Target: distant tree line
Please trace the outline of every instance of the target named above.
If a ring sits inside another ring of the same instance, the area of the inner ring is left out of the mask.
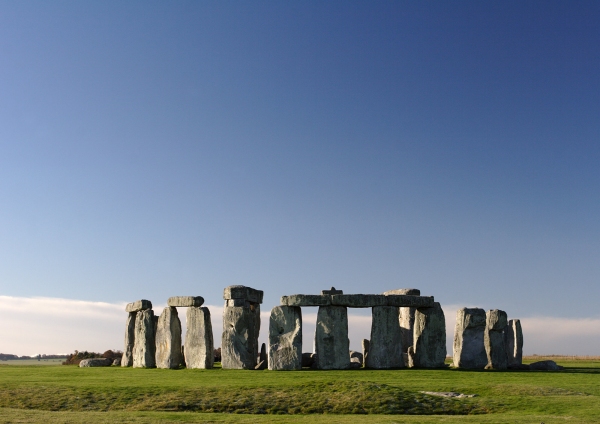
[[[12,354],[8,354],[0,353],[0,360],[6,361],[7,360],[16,360],[37,359],[41,359],[39,360],[48,359],[62,359],[66,357],[66,355],[49,355],[43,354],[32,356],[20,356]]]
[[[118,351],[108,350],[103,353],[91,352],[86,351],[80,352],[75,349],[74,353],[67,355],[66,360],[61,364],[66,365],[79,365],[80,361],[84,359],[95,358],[106,358],[114,360],[114,359],[122,357],[123,353],[122,351]]]

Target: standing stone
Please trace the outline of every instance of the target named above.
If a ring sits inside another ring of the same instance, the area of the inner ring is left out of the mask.
[[[320,306],[318,311],[315,335],[316,369],[348,369],[350,366],[349,349],[347,308],[342,306]]]
[[[177,309],[174,307],[166,306],[159,318],[156,334],[156,365],[158,368],[173,369],[179,368],[182,363],[181,340],[181,324],[178,315]]]
[[[446,350],[446,326],[444,313],[439,303],[435,302],[433,308],[420,308],[415,311],[413,344],[408,351],[408,357],[409,367],[422,368],[441,368],[445,366]]]
[[[136,316],[137,312],[129,312],[126,323],[125,341],[124,345],[124,351],[121,362],[121,366],[126,367],[131,367],[133,364],[133,354],[135,339],[135,328]]]
[[[505,347],[507,355],[508,367],[515,366],[519,366],[522,364],[523,340],[522,328],[519,319],[514,319],[509,321],[504,333],[505,341]]]
[[[402,336],[399,324],[399,308],[394,306],[376,306],[372,308],[372,324],[369,350],[365,364],[366,368],[382,369],[397,368],[401,368],[405,366],[402,356]]]
[[[137,312],[135,326],[135,340],[133,352],[133,368],[155,368],[155,323],[153,310],[150,309]]]
[[[286,306],[277,306],[272,309],[269,323],[268,370],[300,370],[302,367],[302,316],[300,307]]]
[[[403,352],[407,353],[409,347],[413,345],[413,331],[416,307],[399,307],[399,320],[402,337],[402,344]],[[385,295],[411,295],[420,296],[420,289],[407,288],[405,289],[397,289],[384,292]]]
[[[225,306],[223,317],[222,354],[222,367],[225,369],[254,369],[257,364],[258,348],[258,340],[260,324],[260,308],[258,304],[252,304],[248,302],[246,306]]]
[[[184,349],[185,355],[185,361],[187,369],[208,369],[213,368],[214,362],[214,344],[212,328],[211,317],[209,309],[205,307],[188,307],[186,315],[186,332]]]
[[[496,309],[487,311],[486,316],[485,347],[488,360],[487,368],[492,369],[506,369],[508,365],[507,357],[507,353],[505,348],[504,331],[507,325],[507,315],[505,311]]]
[[[361,343],[362,350],[363,356],[363,364],[365,364],[366,363],[369,349],[370,342],[369,339],[363,339]]]
[[[479,308],[463,308],[457,311],[453,350],[453,365],[458,368],[473,369],[484,369],[487,364],[487,356],[484,343],[486,324],[486,314],[484,310]]]

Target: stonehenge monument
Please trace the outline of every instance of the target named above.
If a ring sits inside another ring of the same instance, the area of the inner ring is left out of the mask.
[[[378,294],[346,294],[332,287],[318,295],[296,294],[281,297],[280,304],[271,310],[267,345],[263,344],[259,356],[260,306],[263,300],[263,292],[246,286],[235,285],[224,288],[223,332],[219,352],[215,351],[210,310],[203,306],[204,300],[201,296],[177,296],[169,298],[160,316],[155,316],[151,301],[143,299],[127,304],[125,308],[127,313],[123,355],[119,365],[124,367],[176,369],[182,367],[204,369],[213,367],[216,354],[220,354],[222,369],[238,369],[301,370],[303,366],[324,370],[337,370],[362,367],[375,369],[412,368],[440,368],[446,366],[446,326],[444,313],[440,304],[431,296],[420,296],[419,289],[397,289]],[[457,311],[453,347],[453,367],[468,369],[522,369],[523,341],[520,319],[508,319],[506,312],[496,309],[485,311],[479,308],[463,308]],[[348,335],[348,308],[371,308],[372,319],[370,339],[362,339],[362,353],[350,351]],[[302,353],[302,307],[318,307],[313,353]],[[182,347],[182,328],[178,313],[178,307],[186,307],[187,329]]]
[[[260,326],[260,304],[263,298],[263,292],[246,286],[236,285],[225,288],[223,297],[225,301],[223,316],[223,327],[221,351],[222,358],[221,362],[223,369],[253,369],[257,366],[258,348],[258,341]]]

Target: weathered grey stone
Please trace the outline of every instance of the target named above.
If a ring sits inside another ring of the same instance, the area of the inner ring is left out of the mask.
[[[529,364],[529,369],[531,370],[546,371],[555,371],[562,370],[565,368],[564,367],[557,365],[555,361],[550,360],[546,360],[544,361],[540,361]]]
[[[523,335],[521,325],[519,319],[514,319],[509,321],[504,333],[505,343],[505,348],[507,356],[508,367],[514,366],[522,364],[523,340]]]
[[[205,307],[191,307],[187,309],[186,318],[186,329],[185,344],[183,350],[185,354],[185,359],[186,367],[190,369],[208,369],[213,368],[214,362],[214,344],[211,317],[209,309]]]
[[[400,329],[401,327],[403,352],[406,353],[409,347],[413,345],[413,333],[414,319],[416,308],[414,307],[401,307],[399,313]],[[420,290],[411,288],[404,289],[397,289],[384,292],[384,295],[407,295],[420,296]]]
[[[122,358],[115,358],[112,362],[112,366],[121,366],[121,364]]]
[[[170,297],[167,302],[168,306],[173,307],[200,307],[204,302],[203,297],[199,296],[176,296],[174,297]]]
[[[357,308],[364,308],[378,306],[387,306],[387,297],[383,295],[365,294],[340,294],[336,295],[331,295],[331,305],[339,306],[343,306]]]
[[[135,326],[135,340],[133,352],[133,368],[155,368],[155,326],[154,313],[152,309],[137,312]]]
[[[340,306],[321,306],[318,311],[315,335],[315,349],[316,357],[315,364],[317,369],[346,369],[350,367],[349,353],[348,323],[347,308]]]
[[[361,352],[353,351],[352,350],[348,353],[350,354],[350,359],[351,363],[354,362],[359,363],[362,367],[363,363],[363,355]]]
[[[248,306],[240,307],[235,307],[225,306],[223,316],[223,326],[221,360],[222,367],[225,369],[253,369],[257,366],[258,346],[258,340],[260,325],[260,309],[259,304],[252,303]]]
[[[264,343],[262,343],[258,360],[258,362],[265,361],[267,361],[267,357],[266,344]]]
[[[408,351],[408,355],[409,367],[424,368],[440,368],[445,367],[446,349],[446,326],[444,313],[439,303],[436,301],[433,308],[420,308],[416,310],[414,324],[414,343]]]
[[[387,301],[387,306],[408,307],[412,307],[416,308],[425,307],[433,307],[434,301],[434,296],[425,296],[403,295],[386,295]]]
[[[92,358],[88,359],[84,359],[80,361],[79,366],[80,367],[107,367],[112,365],[113,361],[112,359],[106,358]]]
[[[267,361],[265,360],[260,360],[256,366],[255,365],[255,370],[263,370],[267,369]]]
[[[254,289],[253,288],[241,285],[233,285],[225,288],[223,296],[224,300],[235,299],[243,299],[248,301],[252,303],[256,303],[260,304],[263,300],[263,291]]]
[[[298,370],[302,368],[302,362],[303,358],[302,349],[302,316],[300,307],[284,306],[277,306],[272,309],[270,317],[269,328],[268,367],[271,370]]]
[[[372,308],[372,320],[371,335],[368,353],[365,364],[366,368],[382,369],[397,368],[404,368],[404,363],[402,356],[402,342],[398,316],[399,312],[397,307],[391,306],[376,306]]]
[[[328,290],[322,290],[321,293],[323,295],[340,295],[344,293],[342,292],[344,291],[335,289],[335,287],[332,287]]]
[[[370,340],[368,339],[363,339],[361,343],[362,350],[363,356],[363,364],[365,364],[367,360],[370,342]]]
[[[136,312],[144,310],[152,309],[152,305],[151,301],[143,299],[130,303],[128,303],[125,308],[126,312]]]
[[[454,367],[469,369],[484,369],[487,364],[487,356],[484,343],[486,324],[486,314],[484,310],[479,308],[463,308],[457,311],[453,348],[453,363]]]
[[[135,338],[135,328],[136,316],[137,312],[129,312],[126,323],[125,339],[123,357],[122,356],[121,366],[126,367],[131,367],[133,364],[133,353]]]
[[[331,305],[331,295],[308,295],[296,294],[294,295],[286,296],[282,296],[280,303],[281,305],[290,306],[326,306]]]
[[[486,328],[484,341],[488,360],[487,367],[489,369],[498,369],[502,370],[507,368],[508,364],[507,359],[507,355],[505,347],[504,330],[507,325],[507,315],[505,311],[496,309],[487,311],[486,316]]]
[[[170,369],[176,369],[180,367],[182,362],[181,341],[181,324],[178,315],[177,308],[168,306],[163,309],[159,318],[156,333],[156,364],[157,368]]]

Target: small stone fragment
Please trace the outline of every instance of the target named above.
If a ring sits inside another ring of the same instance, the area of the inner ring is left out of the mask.
[[[167,302],[168,306],[173,307],[200,307],[204,302],[203,297],[199,296],[176,296],[174,297],[170,297]]]
[[[115,358],[112,362],[112,366],[121,366],[121,364],[122,358]]]
[[[363,356],[363,364],[365,364],[366,363],[369,349],[370,341],[369,339],[363,339],[361,343],[362,350]]]
[[[323,295],[340,295],[344,293],[342,292],[344,291],[335,289],[335,287],[332,287],[328,290],[322,290],[321,293]]]
[[[267,369],[267,361],[263,360],[262,360],[255,366],[255,370],[263,370]]]
[[[350,360],[352,364],[354,362],[359,363],[362,367],[363,363],[363,354],[359,352],[350,350],[352,351],[348,352],[350,353]]]

